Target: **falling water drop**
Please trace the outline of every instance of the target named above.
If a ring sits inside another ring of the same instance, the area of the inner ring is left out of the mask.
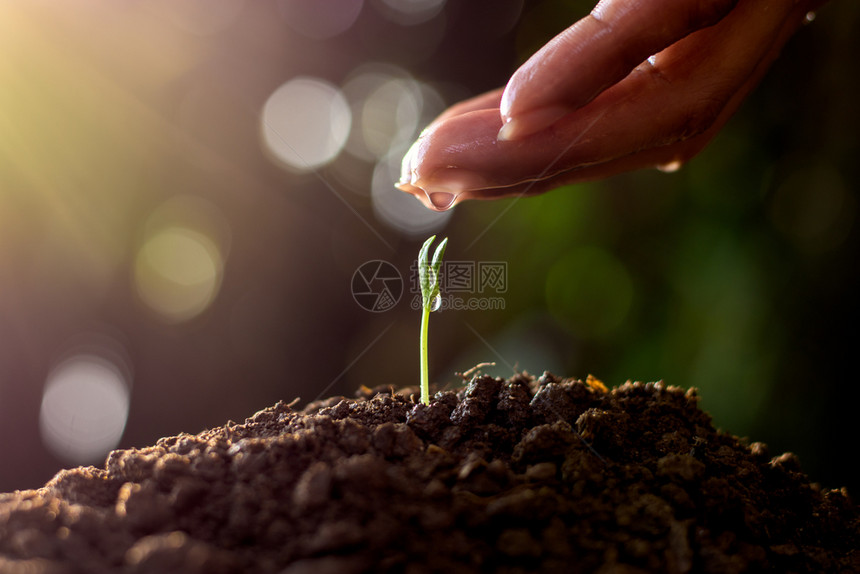
[[[436,295],[433,299],[431,303],[431,311],[436,311],[440,309],[442,302],[441,296],[440,295]]]

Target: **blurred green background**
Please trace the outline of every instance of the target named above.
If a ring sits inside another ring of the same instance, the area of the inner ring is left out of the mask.
[[[442,311],[430,320],[431,378],[450,389],[462,382],[454,373],[491,360],[485,371],[508,377],[515,369],[579,377],[592,373],[611,386],[637,379],[697,387],[718,428],[770,444],[773,454],[793,450],[815,482],[858,491],[860,480],[847,462],[857,451],[856,441],[858,248],[857,213],[860,83],[855,75],[860,6],[848,0],[835,0],[793,38],[762,84],[705,152],[676,173],[639,172],[526,199],[463,204],[446,215],[430,213],[392,187],[403,152],[420,129],[447,105],[500,85],[532,51],[592,8],[590,2],[502,0],[487,4],[420,0],[106,2],[87,0],[70,5],[16,1],[0,3],[0,452],[0,491],[40,486],[62,467],[102,461],[108,449],[150,445],[159,437],[238,421],[277,401],[352,394],[359,385],[416,385],[419,314],[410,308],[409,270],[422,240],[432,232],[450,236],[446,260],[505,263],[503,309]],[[370,259],[388,261],[401,273],[407,291],[393,308],[374,314],[353,299],[355,271]]]

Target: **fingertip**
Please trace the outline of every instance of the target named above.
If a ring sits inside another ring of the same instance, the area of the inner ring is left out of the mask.
[[[403,192],[408,193],[412,195],[416,195],[419,190],[407,182],[401,181],[395,184],[394,184],[396,188]]]
[[[426,208],[439,212],[446,211],[452,208],[462,199],[461,195],[456,194],[443,191],[429,191],[415,185],[403,182],[395,184],[395,187],[411,195],[421,202]]]

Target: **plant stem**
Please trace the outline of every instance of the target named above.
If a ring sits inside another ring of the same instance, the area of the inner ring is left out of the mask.
[[[430,400],[429,387],[428,356],[428,336],[429,318],[431,310],[429,306],[424,306],[422,313],[420,337],[420,359],[421,381],[421,402],[429,405]]]

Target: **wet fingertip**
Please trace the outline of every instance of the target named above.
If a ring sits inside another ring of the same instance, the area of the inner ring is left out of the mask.
[[[445,211],[453,207],[458,197],[454,194],[442,191],[430,192],[407,182],[395,183],[395,187],[404,192],[408,193],[420,201],[426,207],[435,211]]]
[[[430,194],[440,192],[458,196],[467,191],[481,189],[490,186],[488,179],[480,173],[464,168],[451,167],[438,170],[428,175],[424,175],[412,181],[412,185],[420,188]]]
[[[445,190],[438,190],[438,188],[428,187],[426,185],[410,185],[410,192],[425,205],[429,209],[440,212],[449,210],[457,203],[458,194]]]
[[[483,175],[463,168],[447,168],[438,171],[428,176],[424,176],[411,182],[407,191],[419,197],[418,193],[423,194],[422,202],[429,208],[438,211],[445,211],[452,208],[468,193],[488,186],[488,181]],[[400,187],[406,191],[405,187]]]
[[[443,212],[452,209],[464,201],[480,198],[480,190],[467,190],[457,193],[452,193],[447,191],[429,190],[409,184],[397,184],[396,187],[401,190],[412,195],[428,209],[439,212]]]

